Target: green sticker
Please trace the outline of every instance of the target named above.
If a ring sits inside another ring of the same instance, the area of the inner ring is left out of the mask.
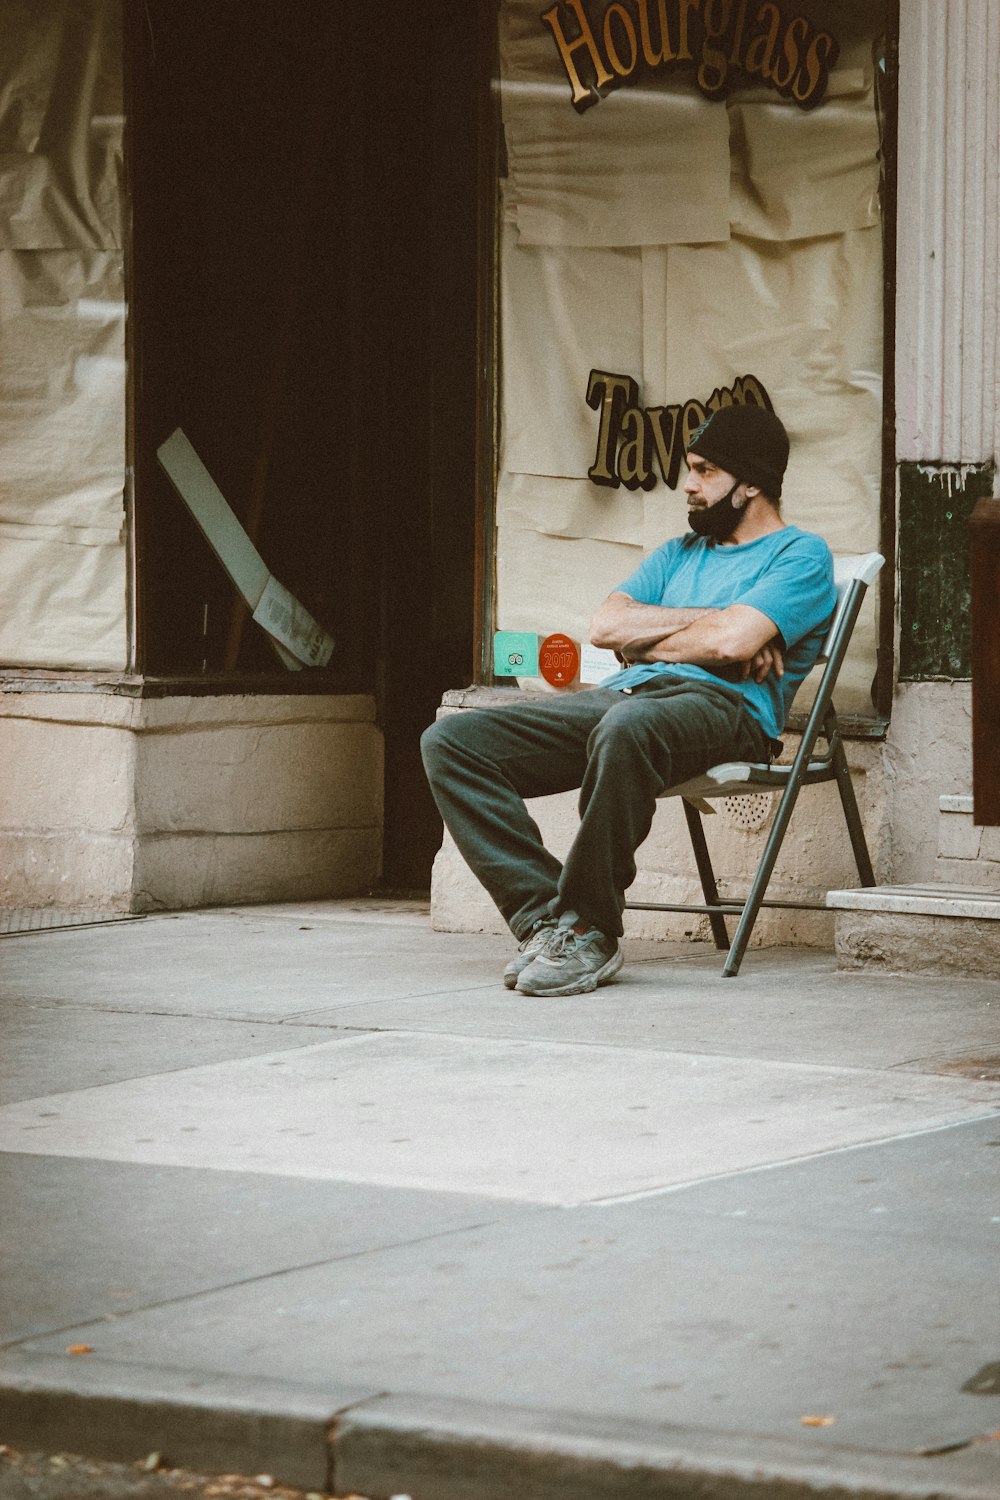
[[[538,634],[533,632],[497,631],[494,636],[494,674],[499,677],[538,676]]]

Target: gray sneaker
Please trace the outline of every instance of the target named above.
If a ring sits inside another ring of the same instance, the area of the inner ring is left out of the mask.
[[[519,993],[536,996],[557,996],[591,992],[611,978],[623,965],[623,956],[616,941],[594,928],[579,933],[574,926],[560,924],[550,935],[542,950],[534,960],[521,971],[516,986]]]
[[[519,944],[518,953],[508,964],[504,970],[503,979],[505,987],[512,990],[516,987],[520,973],[542,953],[547,942],[557,929],[555,919],[547,918],[537,923],[528,937]]]

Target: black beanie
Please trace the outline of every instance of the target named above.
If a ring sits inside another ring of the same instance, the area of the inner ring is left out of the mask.
[[[769,497],[776,500],[781,498],[783,477],[789,456],[789,440],[783,424],[774,413],[754,405],[722,406],[697,429],[688,447],[740,481],[758,486]]]

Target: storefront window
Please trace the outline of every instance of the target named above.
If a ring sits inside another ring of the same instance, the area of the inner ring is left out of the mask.
[[[836,554],[879,548],[883,402],[883,249],[881,213],[880,81],[885,61],[885,17],[879,6],[802,0],[559,0],[543,12],[537,0],[501,0],[500,53],[503,164],[501,169],[499,458],[497,496],[497,627],[510,631],[561,632],[584,642],[592,609],[661,541],[686,530],[683,451],[694,427],[719,403],[749,401],[773,406],[789,431],[793,451],[782,498],[784,519],[825,536]],[[877,640],[874,597],[857,629],[838,704],[844,713],[871,714]]]
[[[35,1],[3,5],[0,104],[0,548],[0,666],[18,671],[120,671],[127,666],[125,514],[125,305],[122,184],[122,0],[98,0],[67,5]]]

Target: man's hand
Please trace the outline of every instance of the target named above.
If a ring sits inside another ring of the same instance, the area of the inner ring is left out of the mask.
[[[752,676],[754,681],[759,684],[772,672],[779,680],[784,673],[783,653],[776,640],[772,640],[763,646],[749,659],[743,663],[741,679],[745,681]]]

